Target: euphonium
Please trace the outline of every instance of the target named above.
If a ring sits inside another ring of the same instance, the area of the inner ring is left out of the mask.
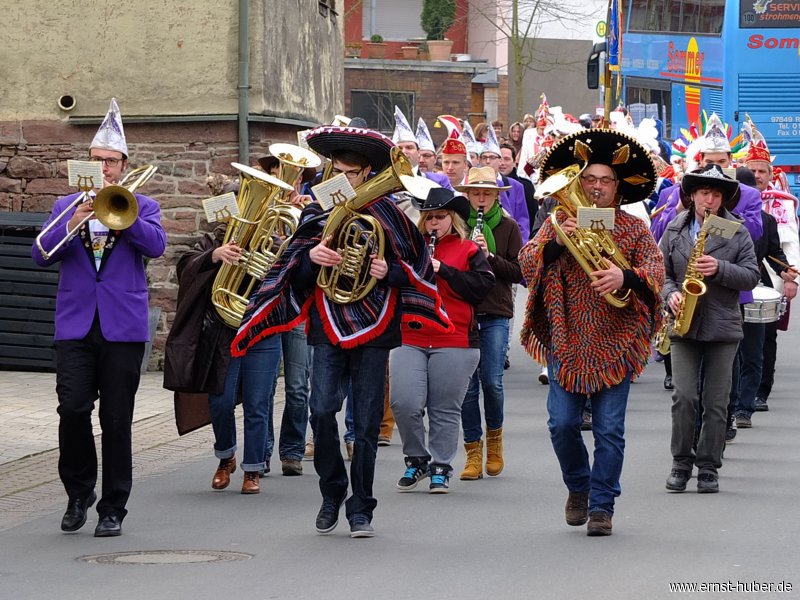
[[[535,196],[538,200],[551,195],[558,200],[558,205],[551,211],[550,221],[558,237],[590,278],[595,280],[591,273],[609,268],[604,260],[607,259],[624,271],[632,268],[617,247],[610,232],[605,230],[597,231],[584,228],[578,228],[570,234],[565,233],[561,227],[557,218],[559,212],[563,212],[569,217],[577,217],[578,207],[592,207],[580,183],[579,177],[586,165],[582,166],[576,163],[563,169],[547,178],[537,189]],[[614,307],[623,308],[629,304],[631,291],[616,290],[604,295],[604,299]]]
[[[703,281],[704,276],[697,271],[696,264],[698,260],[704,253],[705,244],[708,234],[708,218],[711,210],[706,209],[703,223],[690,255],[682,287],[683,298],[675,315],[672,329],[675,334],[681,336],[685,335],[690,329],[692,320],[699,298],[706,293],[707,286]]]
[[[225,324],[233,328],[239,327],[256,282],[264,276],[274,262],[275,257],[265,253],[264,249],[267,243],[272,243],[270,223],[273,216],[269,211],[277,196],[291,191],[293,187],[274,177],[245,165],[232,162],[233,166],[241,171],[241,184],[237,200],[240,214],[231,218],[223,240],[223,245],[233,242],[240,246],[243,254],[236,265],[222,264],[215,278],[212,288],[212,302],[217,312]]]
[[[322,239],[331,238],[330,247],[336,249],[342,257],[342,263],[329,267],[321,267],[317,280],[318,285],[329,299],[340,304],[348,304],[364,298],[378,282],[369,273],[373,253],[382,260],[385,243],[383,229],[374,217],[357,212],[363,207],[381,196],[404,189],[399,175],[412,175],[412,166],[400,149],[394,146],[391,150],[391,165],[375,176],[356,188],[356,196],[332,209],[323,228]]]

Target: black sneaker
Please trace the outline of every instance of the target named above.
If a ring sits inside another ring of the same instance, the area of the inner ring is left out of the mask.
[[[663,385],[665,390],[673,390],[674,388],[673,380],[671,375],[666,375],[664,379]]]
[[[343,503],[345,498],[336,499],[323,497],[323,502],[316,518],[316,529],[318,533],[324,535],[333,531],[338,523],[338,517],[340,508]]]
[[[703,473],[698,475],[697,480],[697,493],[715,493],[719,492],[718,475],[713,473]]]
[[[764,412],[769,411],[768,403],[766,399],[759,397],[755,397],[755,412]]]
[[[581,431],[592,431],[592,413],[588,412],[589,411],[584,411],[582,415],[582,421],[580,427]]]
[[[725,441],[729,443],[734,441],[736,437],[737,433],[737,426],[735,417],[728,420],[728,425],[726,430]]]
[[[428,467],[427,463],[418,464],[414,464],[411,459],[406,458],[406,465],[407,467],[405,472],[396,485],[397,488],[402,492],[406,492],[415,489],[419,481],[428,476]]]
[[[504,360],[504,370],[508,370],[510,367],[510,361],[507,355]]]
[[[672,469],[668,478],[666,481],[666,489],[672,491],[681,492],[686,491],[687,483],[691,476],[691,472],[681,469]]]
[[[374,537],[374,530],[367,515],[356,513],[351,516],[349,520],[350,524],[350,538],[369,538]]]
[[[449,492],[450,469],[442,465],[433,465],[430,476],[430,482],[429,489],[431,494],[443,494]]]

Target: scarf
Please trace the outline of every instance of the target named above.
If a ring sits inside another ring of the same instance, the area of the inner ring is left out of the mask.
[[[483,215],[483,227],[482,234],[487,244],[487,247],[490,253],[496,252],[496,244],[493,233],[493,229],[498,225],[502,217],[502,207],[498,199],[487,212]],[[471,230],[474,229],[477,221],[477,211],[470,205],[470,215],[467,222]]]
[[[290,242],[251,297],[241,325],[231,347],[232,356],[243,356],[248,348],[265,337],[290,330],[307,319],[308,312],[312,304],[316,305],[326,334],[332,344],[347,348],[355,347],[381,335],[389,324],[399,301],[404,323],[423,323],[444,332],[452,331],[453,327],[444,310],[435,282],[435,275],[422,235],[390,199],[384,197],[360,210],[376,219],[386,234],[385,239],[409,279],[409,286],[397,289],[379,283],[360,301],[349,304],[338,304],[330,301],[318,287],[297,291],[292,284],[292,276],[309,250],[319,243],[328,212],[306,220],[295,233]]]
[[[590,279],[567,249],[547,269],[543,265],[544,246],[556,236],[552,225],[548,219],[536,236],[520,251],[519,258],[523,276],[528,283],[529,294],[520,341],[531,356],[539,362],[552,364],[557,380],[563,388],[572,393],[589,394],[617,384],[630,376],[635,378],[645,369],[651,352],[650,339],[660,326],[662,317],[660,291],[664,281],[663,257],[652,236],[641,219],[618,210],[612,235],[616,245],[631,265],[633,271],[652,292],[655,301],[651,307],[634,292],[626,308],[615,308],[589,287]]]

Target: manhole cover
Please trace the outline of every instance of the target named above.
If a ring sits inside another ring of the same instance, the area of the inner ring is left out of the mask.
[[[151,551],[135,551],[104,554],[79,557],[79,560],[93,564],[109,565],[114,564],[180,564],[226,562],[251,559],[253,555],[247,553],[211,550],[155,550]]]

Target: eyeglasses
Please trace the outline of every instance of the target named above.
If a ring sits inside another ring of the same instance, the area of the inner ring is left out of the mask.
[[[91,156],[89,160],[93,162],[101,162],[105,165],[109,167],[115,167],[125,159],[111,158],[105,158],[97,156]]]
[[[350,180],[356,178],[361,174],[364,169],[360,169],[354,170],[343,171],[337,168],[333,168],[331,172],[335,175],[344,174],[346,178]]]
[[[618,179],[606,176],[601,177],[597,177],[593,175],[581,175],[581,179],[589,185],[593,185],[599,181],[602,185],[608,185],[616,181]]]
[[[425,221],[429,221],[435,219],[440,221],[445,219],[450,216],[447,212],[443,214],[427,214],[425,217]]]

